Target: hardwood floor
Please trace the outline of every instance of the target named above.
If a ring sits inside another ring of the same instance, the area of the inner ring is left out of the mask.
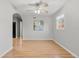
[[[8,52],[5,56],[2,57],[5,58],[74,58],[74,56],[73,56],[61,47],[54,42],[55,41],[49,40],[26,40],[20,41],[19,39],[15,39],[13,40],[14,42],[13,47],[14,47],[12,51]]]

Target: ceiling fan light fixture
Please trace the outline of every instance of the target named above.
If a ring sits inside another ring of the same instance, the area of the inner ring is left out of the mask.
[[[40,14],[42,12],[39,10],[35,10],[35,14]]]

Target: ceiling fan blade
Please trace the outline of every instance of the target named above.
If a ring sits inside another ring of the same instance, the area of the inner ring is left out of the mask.
[[[36,4],[27,4],[30,6],[36,6]]]

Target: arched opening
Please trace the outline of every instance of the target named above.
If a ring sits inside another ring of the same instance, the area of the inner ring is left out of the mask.
[[[22,29],[23,25],[22,23],[23,23],[21,15],[18,13],[14,13],[13,16],[13,38],[22,38],[22,34],[23,30],[22,31],[23,27]]]

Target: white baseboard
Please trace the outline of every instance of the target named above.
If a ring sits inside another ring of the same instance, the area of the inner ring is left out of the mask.
[[[14,48],[12,47],[10,48],[5,52],[0,55],[0,59],[1,58],[6,54]]]
[[[78,58],[78,56],[74,53],[65,47],[57,41],[54,39],[53,40],[53,41],[63,48],[67,51],[73,56],[76,58]]]
[[[43,39],[31,38],[23,38],[23,40],[52,40],[52,38]]]

